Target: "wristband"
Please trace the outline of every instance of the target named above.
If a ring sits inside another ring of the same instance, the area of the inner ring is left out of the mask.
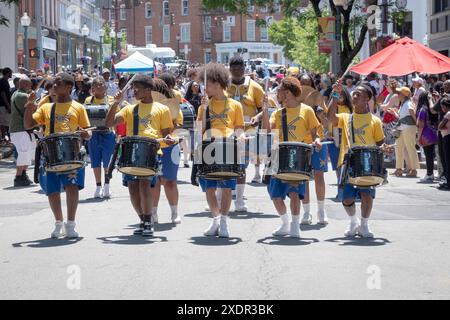
[[[339,99],[341,95],[341,94],[335,91],[334,90],[331,94],[331,97],[336,100],[340,100]]]

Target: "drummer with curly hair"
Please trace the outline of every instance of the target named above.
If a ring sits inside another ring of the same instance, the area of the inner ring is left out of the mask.
[[[85,129],[91,126],[84,106],[71,99],[71,93],[74,86],[74,78],[70,75],[66,73],[61,73],[56,75],[53,88],[56,96],[56,102],[43,104],[39,109],[35,103],[36,95],[34,91],[29,97],[25,108],[24,122],[26,129],[30,129],[40,126],[45,126],[45,136],[61,133],[72,133],[79,132],[83,139],[89,140],[91,136],[90,132]],[[54,172],[45,172],[41,165],[39,180],[41,187],[47,196],[56,221],[54,230],[51,234],[51,238],[60,238],[64,236],[71,238],[78,238],[79,236],[75,228],[76,225],[75,220],[79,199],[79,190],[84,189],[85,173],[84,168],[69,174],[58,174]],[[60,194],[64,190],[66,194],[67,210],[67,223],[64,224]]]
[[[123,92],[119,91],[115,97],[114,104],[108,112],[105,123],[107,127],[113,127],[123,123],[127,124],[127,137],[138,136],[152,138],[165,143],[170,146],[176,143],[170,135],[173,129],[173,124],[168,107],[153,101],[152,92],[155,86],[151,77],[144,75],[137,75],[132,82],[135,97],[140,103],[126,106],[117,113],[116,110],[123,98]],[[140,219],[140,225],[134,232],[135,235],[141,235],[145,237],[151,237],[154,233],[154,229],[152,219],[152,207],[153,205],[151,188],[155,186],[156,182],[156,176],[150,177],[140,177],[123,174],[123,185],[129,189],[130,199],[132,204]],[[134,127],[135,120],[137,120],[138,128]]]
[[[301,90],[301,85],[298,79],[291,77],[283,79],[278,90],[279,99],[283,102],[283,108],[275,111],[269,119],[267,108],[267,98],[265,98],[265,103],[263,109],[263,128],[278,134],[279,140],[286,142],[303,142],[310,135],[313,139],[312,145],[318,150],[322,149],[322,145],[318,133],[319,123],[312,108],[300,102]],[[289,183],[272,176],[268,187],[268,191],[276,209],[281,219],[281,224],[277,229],[273,231],[273,236],[285,236],[289,235],[294,238],[300,238],[300,200],[304,199],[306,188],[306,184],[302,182]],[[292,221],[288,215],[286,206],[284,201],[289,195]]]
[[[229,72],[224,66],[214,63],[209,63],[200,73],[201,81],[205,84],[207,97],[203,97],[197,118],[198,126],[202,128],[204,133],[203,138],[211,137],[226,138],[236,135],[240,141],[245,138],[244,127],[244,118],[242,106],[239,102],[227,97],[226,92],[229,79]],[[230,234],[228,222],[228,217],[232,199],[232,190],[235,190],[237,181],[236,179],[224,180],[207,180],[200,177],[200,184],[204,192],[206,192],[206,198],[213,217],[213,221],[203,234],[206,236],[218,236],[224,238],[229,238]],[[222,189],[222,195],[219,203],[216,194],[217,189]]]

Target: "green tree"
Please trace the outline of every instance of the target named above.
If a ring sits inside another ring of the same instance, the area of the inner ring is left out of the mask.
[[[330,60],[328,54],[319,54],[317,45],[318,41],[318,28],[313,10],[309,10],[300,19],[286,18],[270,26],[269,33],[271,39],[274,44],[284,46],[284,53],[286,57],[295,62],[300,64],[304,68],[311,71],[323,73],[327,72],[329,69]]]
[[[366,37],[368,30],[366,21],[366,17],[353,19],[352,14],[353,10],[359,9],[361,0],[348,0],[347,7],[342,9],[340,18],[342,22],[341,35],[341,74],[349,66],[361,49]],[[275,13],[276,3],[280,3],[283,9],[286,18],[293,18],[301,16],[302,12],[299,10],[301,6],[305,1],[301,0],[211,0],[202,0],[204,9],[209,10],[223,8],[231,12],[243,14],[248,14],[248,5],[267,6],[270,11]],[[326,13],[323,8],[327,4],[332,16],[337,16],[338,12],[334,4],[333,0],[308,0],[311,6],[316,18],[324,16]],[[355,24],[358,19],[359,37],[352,42],[352,28]],[[378,4],[378,0],[366,0],[367,6]],[[292,36],[292,32],[287,35]]]
[[[9,23],[10,23],[9,19],[7,19],[4,15],[0,15],[0,26],[5,26],[9,27]],[[3,3],[10,6],[13,5],[18,5],[20,1],[21,0],[0,0],[0,3]]]

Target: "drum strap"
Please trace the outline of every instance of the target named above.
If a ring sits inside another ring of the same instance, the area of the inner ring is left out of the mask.
[[[138,136],[139,134],[139,104],[136,104],[133,110],[133,135]]]
[[[287,112],[286,108],[283,108],[282,111],[282,124],[283,138],[284,142],[288,142],[289,137],[288,134],[287,114]]]
[[[210,139],[211,139],[211,118],[210,114],[209,105],[206,109],[206,120],[205,129],[208,135],[207,138]]]
[[[351,149],[354,145],[355,143],[355,136],[354,123],[354,119],[353,114],[350,114],[349,119],[349,123],[350,143],[350,144]]]
[[[51,108],[50,119],[50,134],[54,134],[55,132],[55,121],[56,107],[56,103],[53,103]]]

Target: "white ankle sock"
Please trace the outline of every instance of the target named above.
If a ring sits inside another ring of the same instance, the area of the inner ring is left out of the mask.
[[[157,214],[158,208],[159,207],[153,207],[152,210],[152,215]]]
[[[318,207],[318,211],[320,212],[324,212],[325,210],[324,205],[325,207],[325,202],[324,200],[320,201],[319,200],[317,201]]]
[[[363,226],[367,226],[369,221],[369,218],[361,218],[361,223]]]
[[[299,224],[300,220],[300,215],[292,215],[292,223],[296,223]]]
[[[176,205],[172,206],[170,206],[171,212],[173,216],[176,215],[178,215],[178,206]]]
[[[236,187],[236,200],[239,201],[243,201],[245,186],[244,184],[238,184]]]
[[[289,223],[289,216],[288,214],[284,214],[280,216],[281,220],[282,220],[282,224],[284,225]]]
[[[357,220],[356,213],[356,206],[354,203],[353,205],[349,207],[344,205],[344,209],[345,209],[349,217],[351,218],[352,222],[355,222]]]
[[[303,203],[303,206],[305,214],[310,214],[310,205],[308,202],[307,204]]]
[[[221,214],[220,217],[220,222],[225,222],[225,224],[228,220],[228,216]]]
[[[260,166],[259,165],[255,165],[255,174],[256,176],[260,176]]]

